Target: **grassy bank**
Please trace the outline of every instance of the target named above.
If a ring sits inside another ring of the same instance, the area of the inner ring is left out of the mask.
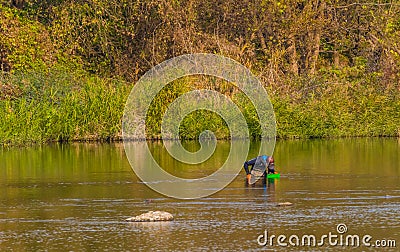
[[[86,140],[110,141],[121,139],[121,120],[125,103],[131,89],[132,85],[120,80],[91,77],[82,73],[73,73],[60,70],[52,70],[45,73],[31,73],[3,75],[1,80],[2,96],[0,102],[0,144],[20,144]],[[349,137],[354,136],[400,136],[400,96],[395,90],[378,90],[374,82],[357,85],[356,82],[316,83],[308,89],[299,82],[290,83],[293,89],[279,92],[268,86],[277,121],[277,134],[279,138]],[[249,125],[250,134],[254,137],[259,136],[260,128],[253,107],[243,94],[234,90],[225,82],[221,91],[221,84],[213,87],[205,83],[194,85],[190,79],[181,79],[167,86],[154,100],[147,116],[147,134],[149,138],[160,138],[161,117],[168,105],[183,93],[200,86],[218,90],[223,93],[230,91],[229,95],[241,109]],[[206,129],[212,130],[218,138],[229,138],[229,132],[223,120],[215,113],[200,111],[188,115],[181,123],[180,132],[182,139],[196,139],[199,133]]]
[[[275,97],[273,102],[277,120],[278,128],[278,136],[284,138],[342,137],[376,136],[400,136],[400,93],[397,85],[392,87],[382,85],[381,79],[372,73],[359,76],[355,79],[339,79],[332,76],[328,79],[321,79],[314,82],[308,82],[305,86],[300,79],[300,88],[297,88],[298,92],[294,91],[290,95],[286,94]]]
[[[400,5],[398,0],[388,3],[349,4],[345,1],[294,1],[286,5],[278,1],[244,1],[240,2],[218,1],[119,1],[52,1],[25,0],[21,1],[0,1],[0,144],[23,144],[59,141],[92,140],[110,141],[121,138],[121,119],[126,99],[134,83],[148,70],[167,59],[187,53],[212,53],[229,57],[241,63],[258,76],[268,91],[274,107],[277,123],[278,138],[306,138],[368,136],[400,136],[400,21],[398,17]],[[153,102],[147,116],[147,134],[149,138],[160,138],[161,117],[169,104],[183,93],[195,89],[212,89],[228,96],[239,106],[247,120],[251,136],[257,138],[261,132],[254,109],[247,98],[228,83],[203,79],[195,80],[185,78],[170,84]],[[223,120],[215,113],[200,111],[187,115],[181,124],[180,133],[183,139],[195,139],[205,128],[213,131],[218,138],[229,138],[229,132]]]
[[[0,143],[5,144],[40,143],[54,141],[93,140],[109,140],[120,137],[121,119],[126,97],[130,89],[125,83],[115,80],[106,80],[93,77],[76,76],[60,72],[53,72],[49,74],[40,73],[32,74],[20,74],[9,76],[3,76],[3,89],[9,90],[7,95],[0,100]]]

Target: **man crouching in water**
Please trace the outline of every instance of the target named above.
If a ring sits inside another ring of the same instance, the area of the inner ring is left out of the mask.
[[[265,170],[263,176],[266,177],[268,173],[275,173],[274,158],[271,156],[262,155],[247,161],[244,163],[244,167],[246,174],[247,182],[250,183],[251,177],[251,172],[253,169],[256,163],[258,164],[256,165],[264,165],[268,168],[266,169]],[[249,170],[249,166],[251,166],[251,167]]]

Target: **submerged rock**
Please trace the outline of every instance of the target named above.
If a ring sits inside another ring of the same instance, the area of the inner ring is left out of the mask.
[[[290,206],[294,204],[290,202],[289,202],[281,202],[276,205],[278,206]]]
[[[145,222],[164,221],[170,221],[174,219],[173,215],[167,212],[161,211],[150,211],[134,217],[128,218],[127,217],[126,221],[133,222]]]

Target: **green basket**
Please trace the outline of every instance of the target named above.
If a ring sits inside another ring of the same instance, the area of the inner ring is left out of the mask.
[[[269,173],[271,174],[267,174],[267,178],[270,179],[280,178],[280,173],[275,173],[277,174]]]

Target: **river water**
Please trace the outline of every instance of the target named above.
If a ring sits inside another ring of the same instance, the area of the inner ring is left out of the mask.
[[[346,239],[350,237],[347,248],[355,249],[357,235],[360,240],[358,250],[375,251],[378,245],[387,246],[381,251],[398,251],[400,243],[400,141],[396,139],[335,139],[331,140],[278,141],[274,152],[276,167],[281,173],[281,178],[250,186],[246,186],[243,171],[224,189],[208,197],[192,200],[180,200],[164,196],[152,190],[139,180],[130,167],[122,143],[108,144],[87,144],[51,145],[20,148],[0,149],[0,251],[192,251],[221,251],[306,250],[335,251],[346,247]],[[198,167],[184,167],[170,159],[160,143],[149,143],[150,148],[161,164],[172,174],[189,178],[206,176],[216,170],[229,151],[229,142],[220,142],[217,146],[212,163]],[[128,223],[123,220],[150,210],[161,210],[171,212],[176,218],[171,222],[145,223]],[[249,158],[257,154],[257,143],[252,143]],[[278,207],[278,202],[292,202],[290,207]],[[186,143],[186,149],[196,149],[196,143]],[[316,246],[312,242],[312,236],[316,237]],[[366,245],[361,242],[365,237]]]

